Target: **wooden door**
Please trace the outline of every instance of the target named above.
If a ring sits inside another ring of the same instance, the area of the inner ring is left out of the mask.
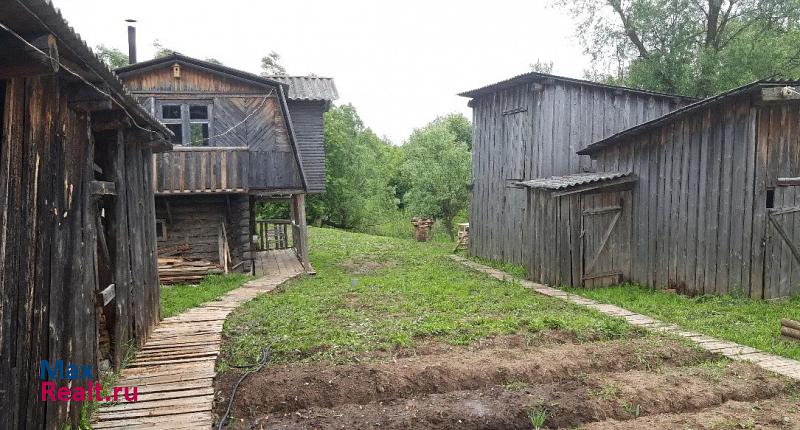
[[[781,186],[768,191],[767,214],[764,260],[764,274],[765,298],[784,297],[800,292],[800,186]]]
[[[504,204],[505,224],[503,257],[509,263],[523,264],[525,260],[524,251],[524,222],[526,218],[527,192],[523,189],[507,186],[512,182],[527,179],[525,168],[527,142],[528,136],[525,124],[525,118],[528,109],[517,108],[503,113],[502,128],[505,142],[502,168],[504,177],[506,181],[504,192]]]
[[[581,227],[581,285],[585,287],[593,287],[615,285],[627,279],[630,269],[630,211],[627,204],[630,196],[630,192],[614,192],[582,196],[581,203],[582,208]]]

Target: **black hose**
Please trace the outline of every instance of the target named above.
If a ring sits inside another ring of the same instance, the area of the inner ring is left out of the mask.
[[[232,365],[229,367],[236,368],[248,368],[249,370],[245,371],[235,385],[230,396],[226,410],[224,414],[221,418],[218,425],[217,430],[222,430],[224,427],[231,409],[239,386],[247,376],[253,373],[259,372],[268,362],[271,354],[271,350],[269,346],[266,347],[261,350],[261,356],[258,362],[250,365],[240,365],[236,366]]]

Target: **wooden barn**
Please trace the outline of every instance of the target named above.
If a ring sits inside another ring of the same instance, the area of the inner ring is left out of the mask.
[[[473,181],[470,220],[470,254],[485,258],[519,264],[527,260],[525,244],[530,234],[526,223],[527,197],[524,191],[508,186],[516,181],[593,170],[595,165],[589,157],[576,154],[592,143],[620,131],[661,116],[695,100],[677,96],[644,91],[539,73],[529,73],[481,88],[459,94],[472,99],[469,104],[473,109]]]
[[[143,106],[174,132],[174,152],[157,155],[154,160],[158,242],[161,249],[181,249],[183,256],[207,259],[233,269],[250,271],[259,252],[280,249],[294,249],[303,263],[308,264],[304,195],[324,191],[325,185],[323,129],[323,115],[337,95],[333,82],[330,78],[310,77],[286,77],[267,78],[175,53],[168,56],[134,64],[118,69],[117,73]],[[292,219],[258,219],[255,208],[258,201],[290,201]]]
[[[660,288],[672,288],[689,295],[739,293],[755,298],[781,297],[800,293],[800,89],[794,81],[760,81],[689,105],[664,116],[609,136],[579,151],[581,155],[591,156],[596,173],[560,176],[523,181],[519,185],[528,189],[528,230],[536,232],[525,240],[531,251],[526,262],[532,278],[545,283],[593,286],[629,281]]]
[[[93,366],[92,379],[99,380],[98,366],[119,366],[128,346],[143,342],[159,319],[159,288],[156,264],[155,213],[152,174],[152,153],[170,150],[169,131],[136,103],[113,73],[98,59],[49,2],[38,0],[5,1],[0,9],[0,231],[0,419],[0,429],[60,429],[70,420],[75,426],[82,410],[82,402],[41,401],[40,360]],[[73,382],[56,378],[57,387],[65,387]]]

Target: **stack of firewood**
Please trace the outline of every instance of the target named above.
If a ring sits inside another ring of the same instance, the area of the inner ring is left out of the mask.
[[[223,269],[219,265],[207,260],[195,259],[193,260],[175,257],[163,257],[158,259],[158,268],[160,283],[167,285],[187,283],[192,284],[197,283],[207,276],[213,274],[219,274],[223,273]]]
[[[428,241],[431,228],[434,224],[434,220],[429,218],[422,218],[414,217],[411,222],[415,229],[415,239],[420,242],[424,242]]]
[[[781,319],[781,335],[791,340],[795,340],[800,341],[800,322],[792,320],[786,319]]]

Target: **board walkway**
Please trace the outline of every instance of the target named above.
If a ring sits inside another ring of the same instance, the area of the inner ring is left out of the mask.
[[[138,387],[138,401],[102,406],[97,413],[93,429],[157,429],[161,430],[194,429],[210,429],[213,424],[212,410],[214,397],[213,380],[215,376],[215,363],[220,351],[222,327],[225,319],[235,308],[261,294],[271,291],[284,282],[304,272],[303,267],[291,249],[269,252],[269,257],[264,257],[261,269],[265,275],[253,280],[215,300],[161,321],[134,359],[121,373],[114,385],[122,387]]]
[[[543,295],[560,299],[593,309],[610,316],[623,318],[632,325],[658,332],[670,333],[690,340],[701,348],[711,352],[717,353],[734,360],[749,361],[762,368],[796,380],[800,380],[800,361],[765,353],[757,349],[683,329],[675,324],[666,323],[647,316],[635,313],[614,305],[605,304],[555,288],[530,281],[517,278],[510,274],[456,255],[451,255],[450,258],[474,270],[488,275],[499,280],[515,280],[525,287]]]

